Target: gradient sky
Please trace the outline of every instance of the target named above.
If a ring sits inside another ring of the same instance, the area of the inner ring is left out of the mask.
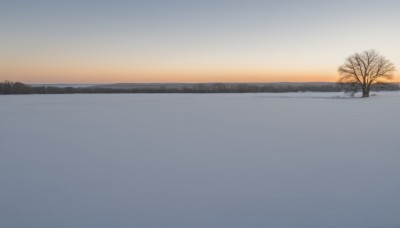
[[[314,1],[286,0],[266,1],[244,0],[240,1],[230,0],[145,0],[141,1],[95,0],[49,0],[45,1],[37,0],[0,0],[0,80],[10,80],[28,83],[101,83],[124,82],[247,82],[292,81],[335,81],[337,77],[337,69],[351,53],[373,48],[391,60],[395,65],[400,66],[400,0],[356,0]]]

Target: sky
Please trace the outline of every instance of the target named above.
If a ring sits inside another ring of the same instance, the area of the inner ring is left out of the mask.
[[[400,10],[400,0],[337,0],[333,1],[319,0],[281,0],[271,1],[241,0],[146,0],[140,1],[106,0],[0,0],[0,80],[9,80],[30,83],[105,83],[128,82],[235,82],[336,81],[338,77],[337,69],[349,55],[365,50],[375,49],[388,58],[396,65],[400,67]],[[397,71],[395,80],[400,82],[400,75]]]

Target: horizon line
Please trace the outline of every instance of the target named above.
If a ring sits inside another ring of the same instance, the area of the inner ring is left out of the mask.
[[[42,83],[25,83],[21,81],[3,80],[4,81],[20,82],[21,83],[31,85],[37,85],[41,84],[46,85],[53,85],[57,84],[70,85],[78,84],[83,85],[98,85],[119,84],[268,84],[289,83],[295,83],[299,84],[304,83],[339,83],[336,81],[303,81],[305,82],[299,81],[283,81],[261,82],[234,82],[236,81],[228,82],[217,81],[201,82],[178,82],[180,81],[174,82],[121,82],[99,83],[91,83],[87,82],[83,83],[50,83],[46,82]],[[386,82],[389,83],[400,83],[400,81],[389,81],[391,82]]]

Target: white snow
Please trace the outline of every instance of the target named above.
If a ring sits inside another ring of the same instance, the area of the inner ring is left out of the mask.
[[[42,95],[0,96],[0,228],[106,228],[112,227],[183,228],[251,228],[255,227],[288,228],[351,228],[400,227],[400,93],[388,92],[366,99],[336,99],[346,97],[339,93],[246,94],[146,94],[104,95]]]

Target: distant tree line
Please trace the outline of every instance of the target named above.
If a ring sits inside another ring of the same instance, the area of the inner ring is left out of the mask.
[[[343,91],[348,92],[357,92],[357,89],[350,83],[327,84],[319,85],[318,84],[282,85],[277,86],[272,84],[268,85],[240,84],[209,83],[203,84],[195,84],[191,86],[184,86],[180,88],[169,88],[165,86],[161,86],[152,88],[105,88],[93,86],[91,87],[67,87],[45,86],[34,86],[28,85],[18,82],[5,81],[0,83],[0,94],[4,95],[9,94],[99,94],[122,93],[276,93],[299,92],[339,92]],[[389,83],[379,83],[372,86],[370,90],[377,91],[395,91],[400,90],[399,84]]]

